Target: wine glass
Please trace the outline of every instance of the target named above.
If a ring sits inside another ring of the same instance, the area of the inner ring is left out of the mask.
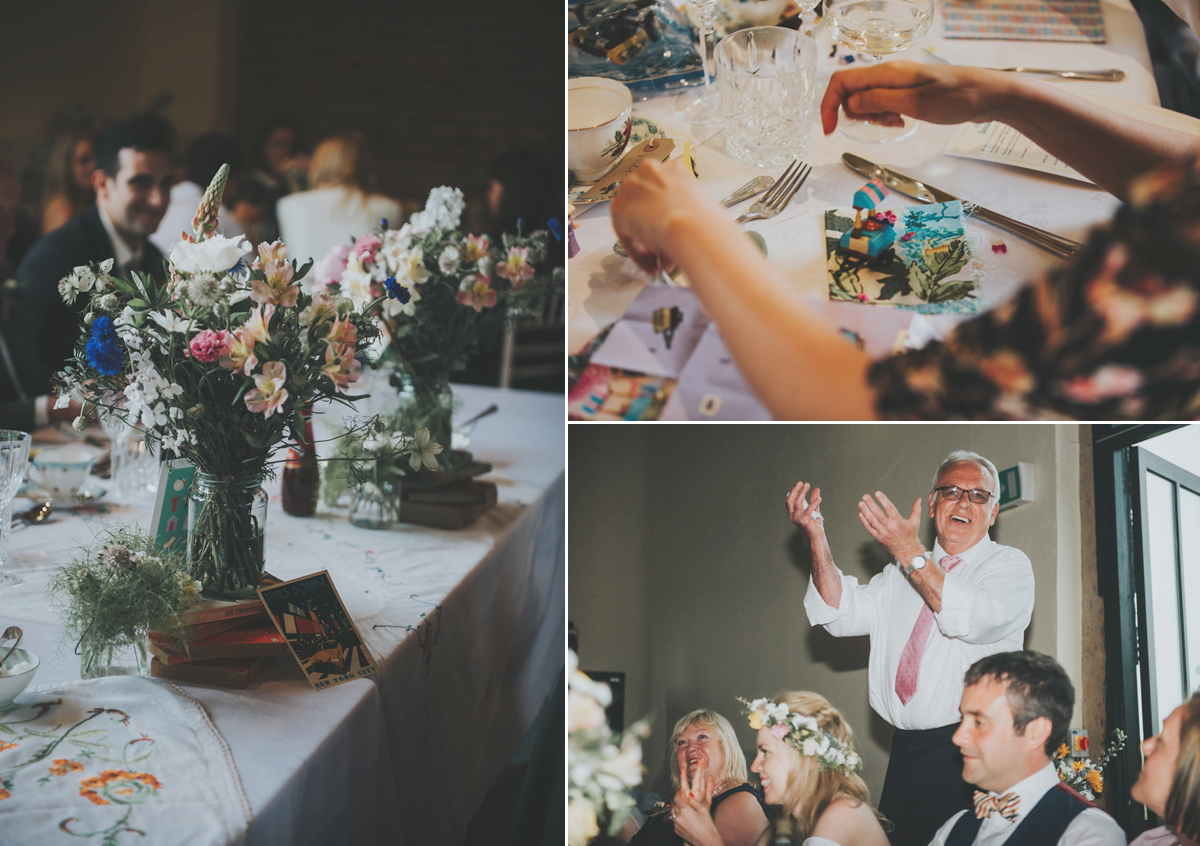
[[[673,106],[676,114],[697,125],[717,124],[723,121],[724,115],[721,97],[711,84],[709,56],[709,44],[715,33],[715,16],[718,0],[687,0],[687,5],[699,27],[700,43],[700,51],[704,84],[702,89],[684,91],[675,96]]]
[[[826,0],[826,9],[832,38],[845,46],[868,56],[871,63],[879,63],[884,55],[901,51],[915,45],[926,33],[932,24],[933,0]],[[854,140],[870,143],[886,143],[908,137],[915,130],[916,121],[905,118],[903,127],[888,127],[863,121],[849,120],[843,116],[839,121],[842,132]]]
[[[11,518],[11,502],[23,480],[30,450],[31,437],[28,433],[14,430],[0,430],[0,588],[11,587],[22,584],[24,580],[19,577],[3,571],[10,557],[8,548]]]

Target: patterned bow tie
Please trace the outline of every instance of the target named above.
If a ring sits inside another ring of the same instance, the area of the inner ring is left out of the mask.
[[[1017,815],[1020,797],[1015,794],[1009,793],[1002,796],[993,796],[981,791],[975,791],[974,798],[975,816],[980,819],[985,819],[993,813],[999,814],[1002,818],[1011,822]]]

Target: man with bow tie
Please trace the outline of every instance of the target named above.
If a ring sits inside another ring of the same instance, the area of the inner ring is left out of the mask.
[[[956,450],[938,467],[927,501],[937,537],[930,552],[919,539],[922,499],[917,499],[906,519],[881,491],[859,501],[859,517],[869,534],[885,546],[894,559],[865,586],[836,568],[825,533],[820,490],[800,481],[787,496],[789,517],[808,534],[814,568],[804,603],[809,621],[836,636],[870,635],[868,682],[871,707],[896,728],[879,808],[895,827],[888,835],[892,846],[925,846],[944,820],[971,804],[971,790],[962,778],[962,759],[952,739],[958,723],[963,671],[981,657],[1021,647],[1033,609],[1034,581],[1030,561],[1020,550],[995,543],[987,534],[999,511],[999,476],[993,463],[976,453]]]
[[[944,823],[929,846],[1122,846],[1126,836],[1113,819],[1061,782],[1051,761],[1055,750],[1066,740],[1074,702],[1074,687],[1061,666],[1051,657],[1032,651],[996,653],[978,661],[967,670],[960,708],[962,721],[952,738],[963,754],[963,778],[979,788],[974,795],[974,811],[963,811]]]

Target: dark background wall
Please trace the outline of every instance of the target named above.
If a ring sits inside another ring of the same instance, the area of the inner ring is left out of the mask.
[[[179,130],[181,146],[200,133],[216,129],[235,135],[249,154],[252,139],[265,122],[280,114],[296,119],[310,143],[342,128],[362,130],[376,151],[382,192],[422,202],[430,188],[443,184],[459,186],[477,206],[486,187],[487,164],[502,152],[519,148],[540,152],[563,175],[564,11],[555,0],[439,0],[430,3],[405,0],[104,0],[45,0],[39,3],[0,3],[0,149],[24,172],[25,201],[36,205],[41,157],[59,117],[82,111],[98,119],[123,117],[166,98],[162,112]]]

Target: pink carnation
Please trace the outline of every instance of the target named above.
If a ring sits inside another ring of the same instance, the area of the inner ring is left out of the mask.
[[[209,363],[215,361],[223,355],[229,354],[230,348],[229,334],[227,331],[206,329],[195,336],[190,343],[190,353],[200,362]]]
[[[789,732],[788,725],[777,723],[770,727],[770,733],[777,738],[782,739],[786,737]]]
[[[318,284],[324,287],[341,284],[341,279],[347,263],[348,258],[353,248],[348,243],[333,247],[328,254],[317,262],[315,268],[315,279]]]

